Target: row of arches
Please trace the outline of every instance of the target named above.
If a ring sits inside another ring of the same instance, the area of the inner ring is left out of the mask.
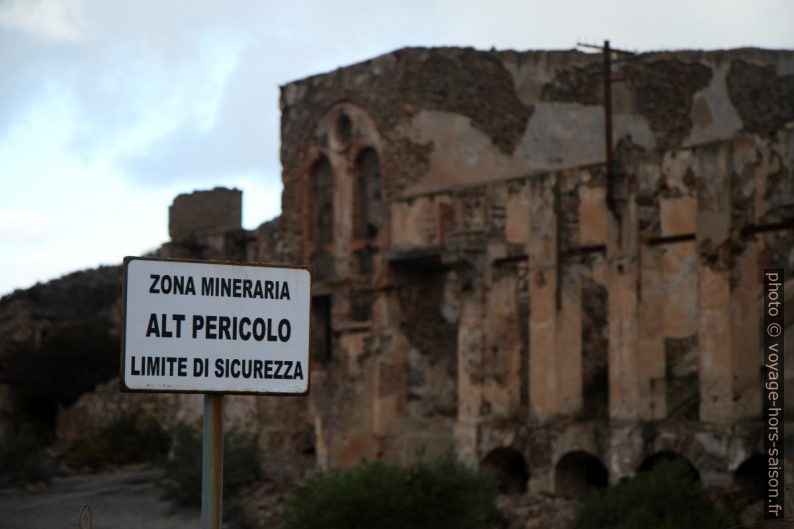
[[[607,468],[596,456],[584,451],[574,451],[566,454],[558,460],[554,470],[555,493],[563,496],[578,497],[590,490],[605,487],[609,484],[609,474]],[[492,470],[497,476],[500,492],[505,494],[526,493],[530,473],[524,456],[517,450],[511,447],[499,447],[490,451],[481,461],[481,467]],[[762,455],[756,453],[738,466],[734,473],[732,493],[744,503],[751,503],[762,498],[764,489],[765,461]],[[647,472],[664,463],[680,462],[688,468],[689,480],[700,481],[700,472],[685,456],[670,450],[664,450],[648,456],[638,468],[638,472]]]

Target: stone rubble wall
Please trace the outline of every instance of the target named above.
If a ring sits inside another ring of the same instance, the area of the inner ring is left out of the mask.
[[[611,208],[604,158],[601,54],[409,48],[282,86],[283,242],[291,262],[323,263],[312,294],[330,301],[331,350],[315,357],[310,407],[320,468],[348,467],[377,457],[406,462],[452,446],[473,464],[480,464],[496,449],[511,448],[527,462],[530,491],[556,492],[558,464],[566,454],[583,450],[605,465],[611,483],[636,471],[647,458],[663,450],[678,453],[693,462],[708,485],[726,486],[736,468],[759,450],[760,271],[769,267],[793,268],[791,214],[794,150],[792,93],[794,53],[756,49],[648,53],[614,68],[624,81],[613,85],[615,156]],[[376,235],[363,239],[355,232],[359,152],[374,148],[379,155],[384,219]],[[328,162],[332,173],[331,236],[316,224],[315,210],[326,205],[317,194],[317,164]],[[356,306],[367,292],[372,316],[361,322]]]

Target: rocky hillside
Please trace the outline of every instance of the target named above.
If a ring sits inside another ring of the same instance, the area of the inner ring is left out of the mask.
[[[119,353],[119,305],[122,289],[121,266],[103,266],[98,268],[75,272],[45,283],[40,283],[28,289],[20,289],[0,299],[0,432],[4,432],[13,424],[17,427],[31,420],[46,429],[53,426],[58,407],[70,405],[81,393],[91,390],[99,383],[106,381],[117,373]]]

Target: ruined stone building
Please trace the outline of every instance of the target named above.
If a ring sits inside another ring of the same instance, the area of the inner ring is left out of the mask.
[[[312,387],[306,411],[315,438],[311,451],[320,467],[345,467],[381,458],[403,461],[454,447],[467,461],[501,468],[506,489],[567,493],[615,481],[667,457],[684,457],[708,486],[741,486],[759,474],[761,461],[761,273],[765,267],[794,268],[794,52],[751,49],[647,54],[614,68],[626,80],[613,86],[616,161],[611,182],[605,174],[602,56],[571,51],[525,52],[441,48],[399,50],[369,61],[284,85],[281,92],[283,185],[282,259],[313,266],[312,330]]]
[[[730,490],[751,489],[763,470],[761,408],[761,275],[764,268],[783,268],[794,278],[794,52],[755,50],[650,53],[613,66],[623,80],[612,87],[616,160],[609,179],[605,165],[602,55],[567,51],[525,52],[440,48],[399,50],[359,64],[287,84],[281,89],[283,190],[283,216],[251,233],[240,228],[240,192],[220,190],[178,197],[171,210],[171,241],[158,252],[165,256],[308,264],[313,268],[311,320],[311,390],[308,397],[229,397],[229,414],[256,429],[270,469],[343,468],[378,459],[406,462],[454,448],[466,461],[499,469],[505,490],[573,494],[586,487],[613,483],[667,457],[686,458],[704,484]],[[88,397],[62,415],[61,435],[86,428]],[[172,419],[188,406],[200,415],[200,402],[195,395],[168,396]],[[792,281],[788,281],[788,354],[792,345]],[[794,426],[787,427],[788,467],[794,470]],[[794,404],[788,391],[786,420],[791,423]],[[131,395],[155,408],[153,395]],[[792,359],[787,364],[789,388],[794,388]],[[112,400],[99,397],[92,410]]]

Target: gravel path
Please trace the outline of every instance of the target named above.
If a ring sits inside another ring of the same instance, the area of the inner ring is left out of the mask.
[[[90,505],[94,516],[92,529],[197,529],[200,525],[200,512],[177,510],[169,503],[160,499],[160,492],[155,483],[158,476],[157,471],[149,469],[127,469],[116,473],[72,476],[54,479],[46,489],[39,491],[27,491],[19,489],[0,490],[0,527],[6,529],[77,529],[78,514],[84,504]],[[88,529],[88,525],[84,523],[83,528]]]

